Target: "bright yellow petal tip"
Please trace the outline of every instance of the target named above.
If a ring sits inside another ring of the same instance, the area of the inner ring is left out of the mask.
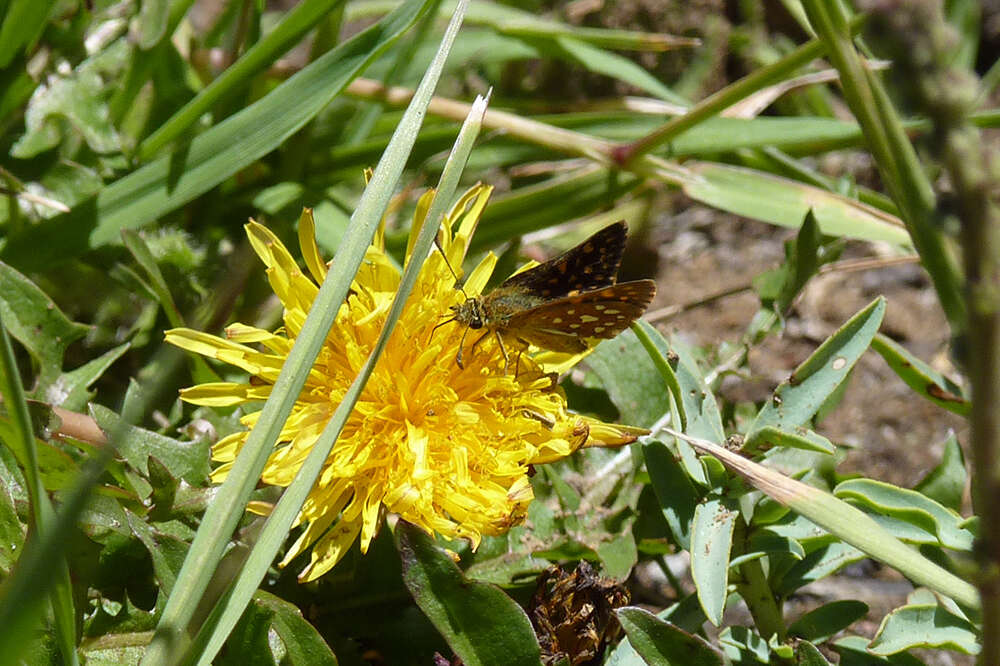
[[[455,361],[464,331],[458,324],[443,324],[464,297],[440,252],[429,255],[395,331],[332,451],[296,522],[303,529],[282,564],[311,549],[311,560],[299,577],[306,582],[328,572],[357,540],[366,552],[386,511],[447,538],[467,538],[476,547],[484,535],[500,535],[523,520],[533,495],[528,477],[531,465],[560,460],[583,446],[618,446],[636,440],[638,429],[606,424],[570,412],[551,371],[565,369],[565,358],[554,360],[551,366],[525,353],[516,374],[507,374],[501,351],[491,338],[484,340],[459,368]],[[266,400],[319,287],[313,280],[326,272],[312,233],[311,212],[305,212],[299,237],[309,274],[303,273],[277,237],[255,221],[246,226],[253,247],[266,265],[269,282],[284,306],[284,326],[276,333],[240,324],[231,325],[224,339],[185,329],[167,331],[167,342],[236,366],[253,375],[251,382],[203,384],[182,391],[183,400],[202,405],[226,406]],[[378,338],[400,277],[380,243],[373,244],[261,476],[266,484],[288,486]],[[492,188],[478,185],[467,192],[444,220],[438,239],[450,265],[458,271]],[[218,441],[212,455],[221,464],[212,475],[216,482],[223,480],[247,437],[244,431]],[[476,294],[487,281],[495,260],[489,257],[470,277],[465,288]],[[245,414],[243,424],[252,428],[260,412]],[[429,200],[417,210],[425,215]]]

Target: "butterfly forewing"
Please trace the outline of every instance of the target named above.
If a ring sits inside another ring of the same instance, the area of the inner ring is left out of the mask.
[[[622,259],[627,230],[625,222],[618,222],[603,229],[559,257],[510,278],[481,298],[470,298],[460,305],[451,307],[455,315],[450,321],[456,321],[470,329],[487,329],[472,346],[472,350],[488,336],[494,336],[505,361],[504,368],[506,373],[510,359],[504,342],[526,344],[553,351],[575,353],[588,349],[587,339],[615,337],[643,314],[655,294],[655,283],[649,279],[616,284],[616,274]],[[464,332],[455,361],[461,368],[465,336]]]
[[[500,288],[511,287],[520,287],[547,299],[557,299],[561,297],[614,284],[625,246],[627,227],[623,220],[603,228],[583,242],[558,257],[533,268],[513,276],[504,282]]]

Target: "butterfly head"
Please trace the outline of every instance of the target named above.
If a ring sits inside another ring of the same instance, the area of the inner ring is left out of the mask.
[[[453,320],[458,322],[472,329],[479,329],[483,328],[486,322],[486,314],[481,300],[477,298],[469,298],[460,304],[452,306],[450,308],[454,313]]]

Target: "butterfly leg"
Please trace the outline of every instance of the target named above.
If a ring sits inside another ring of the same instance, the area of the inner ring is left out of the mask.
[[[519,374],[519,365],[522,353],[523,353],[523,349],[519,349],[515,362],[515,381]]]
[[[459,367],[459,368],[464,370],[464,364],[462,359],[463,355],[464,343],[470,327],[466,326],[461,337],[459,348],[458,352],[456,356],[456,363]],[[474,343],[473,348],[474,350],[475,345]]]
[[[483,335],[478,338],[473,344],[470,349],[470,354],[474,354],[476,349],[482,341],[490,335],[490,331],[486,331]],[[467,327],[466,332],[469,331]],[[464,340],[464,334],[463,337]]]
[[[506,376],[509,366],[509,356],[504,344],[503,339],[499,331],[494,331],[501,352],[503,356],[505,362],[504,369],[504,373]]]

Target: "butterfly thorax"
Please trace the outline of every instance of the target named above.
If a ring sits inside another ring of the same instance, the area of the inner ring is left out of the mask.
[[[481,297],[468,298],[465,302],[451,308],[454,312],[454,320],[473,329],[488,328],[493,330],[506,328],[508,320],[514,315],[541,304],[546,300],[521,288],[501,286]]]

